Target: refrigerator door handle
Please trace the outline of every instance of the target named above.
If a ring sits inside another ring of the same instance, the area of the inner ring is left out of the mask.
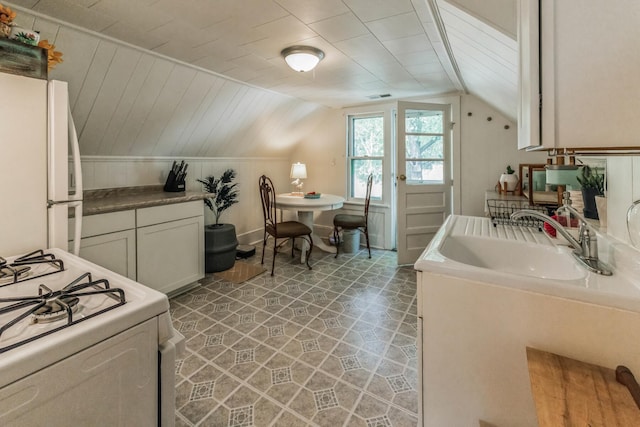
[[[74,169],[74,174],[76,183],[75,188],[75,195],[71,198],[75,201],[69,203],[69,207],[74,207],[75,223],[75,231],[73,243],[73,254],[79,257],[81,239],[83,211],[83,185],[79,144],[77,133],[72,115],[70,105],[68,107],[69,135],[72,148],[72,154]]]
[[[72,149],[72,155],[74,168],[75,184],[75,196],[73,200],[83,200],[83,184],[79,142],[73,118],[71,112],[70,105],[68,108],[69,129],[69,133]]]
[[[73,248],[72,253],[77,256],[79,256],[81,240],[82,224],[83,215],[82,211],[83,207],[83,201],[77,201],[69,203],[69,207],[73,207],[75,214],[75,231],[73,243]]]

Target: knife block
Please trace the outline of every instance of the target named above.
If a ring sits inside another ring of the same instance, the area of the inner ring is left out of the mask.
[[[164,192],[181,192],[185,191],[185,175],[179,180],[173,170],[171,170],[168,175],[166,182],[164,186]]]

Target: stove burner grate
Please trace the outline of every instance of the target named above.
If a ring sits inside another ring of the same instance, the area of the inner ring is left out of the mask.
[[[0,285],[9,284],[15,283],[25,279],[28,275],[33,274],[29,271],[31,271],[31,267],[25,266],[21,267],[7,266],[0,266]]]
[[[126,302],[124,290],[110,287],[107,279],[92,280],[91,273],[85,273],[59,291],[53,291],[43,284],[39,285],[38,295],[8,298],[0,298],[0,303],[10,303],[0,309],[0,315],[24,309],[17,317],[0,327],[0,337],[7,330],[31,316],[32,323],[52,322],[56,320],[67,319],[66,323],[62,325],[32,336],[7,346],[0,348],[0,354],[14,348],[99,315],[125,304]],[[78,310],[82,298],[101,294],[113,299],[114,303],[107,307],[82,317],[73,317]]]
[[[9,264],[4,258],[0,257],[0,287],[9,285],[32,279],[57,273],[64,270],[64,264],[62,260],[56,258],[53,254],[47,253],[40,249],[17,258]]]

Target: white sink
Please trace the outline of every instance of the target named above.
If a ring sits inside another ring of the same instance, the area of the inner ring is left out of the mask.
[[[439,248],[440,254],[449,259],[464,264],[496,271],[545,279],[562,280],[575,280],[585,278],[586,270],[577,263],[567,248],[501,239],[462,235],[453,235],[449,234],[443,240]]]
[[[466,280],[525,290],[607,306],[640,312],[640,257],[638,251],[620,243],[603,240],[599,245],[601,254],[607,257],[604,261],[615,268],[613,276],[604,276],[590,272],[572,257],[572,248],[558,244],[558,240],[549,238],[545,233],[533,228],[503,225],[493,226],[488,218],[451,215],[443,225],[414,265],[415,270],[455,277]]]

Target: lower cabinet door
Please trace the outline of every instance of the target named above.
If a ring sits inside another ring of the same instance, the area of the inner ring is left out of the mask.
[[[138,268],[137,281],[161,292],[170,293],[184,286],[197,281],[204,277],[204,216],[200,216],[137,228],[137,242]]]
[[[131,279],[136,281],[136,234],[134,229],[105,234],[81,239],[80,256],[85,259]]]

